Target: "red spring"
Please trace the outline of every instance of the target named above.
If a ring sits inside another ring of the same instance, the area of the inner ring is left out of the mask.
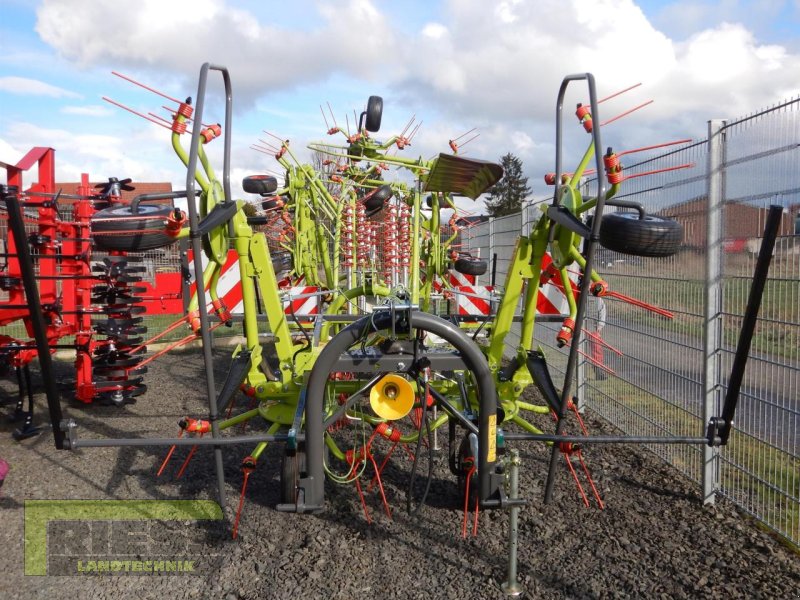
[[[345,460],[351,467],[350,473],[353,473],[355,469],[352,467],[362,461],[364,457],[364,451],[363,447],[358,451],[358,455],[353,449],[348,449],[345,453]]]
[[[624,179],[622,172],[623,168],[620,162],[620,157],[609,148],[608,151],[603,158],[607,179],[609,183],[613,185],[621,183]]]
[[[560,452],[568,456],[579,450],[579,446],[578,446],[571,442],[559,442],[558,447]]]
[[[334,372],[329,375],[329,380],[334,381],[350,381],[354,379],[354,375],[349,372]]]
[[[195,334],[199,333],[201,328],[200,314],[198,309],[189,313],[186,318],[192,330]]]
[[[193,107],[189,104],[185,102],[180,103],[179,107],[176,112],[178,114],[188,119],[192,117],[193,111]]]
[[[240,389],[244,394],[250,398],[251,398],[255,397],[256,393],[256,388],[250,385],[244,384],[244,383],[240,385]]]
[[[607,294],[608,290],[608,284],[605,280],[601,280],[592,283],[590,289],[591,293],[595,296],[603,296]]]
[[[604,165],[607,171],[615,170],[620,167],[620,157],[609,148],[609,151],[603,156]]]
[[[181,135],[185,133],[187,129],[187,125],[185,121],[181,122],[176,120],[172,122],[171,130],[175,133]]]
[[[165,231],[170,237],[176,237],[180,232],[186,222],[187,218],[186,214],[181,210],[176,208],[167,220]]]
[[[190,433],[200,433],[202,434],[210,432],[210,421],[186,417],[180,424],[184,430]]]
[[[611,171],[607,172],[607,180],[610,184],[614,185],[622,183],[625,179],[621,166],[617,171]]]
[[[581,104],[578,104],[576,112],[576,115],[587,133],[591,133],[593,129],[593,125],[592,116],[590,112],[590,108]]]
[[[205,129],[202,130],[200,134],[202,137],[204,143],[208,143],[221,135],[221,128],[219,124],[214,124]]]
[[[383,437],[395,443],[399,442],[402,435],[402,432],[395,426],[391,426],[386,422],[381,422],[376,428],[376,432]]]
[[[569,344],[572,338],[575,322],[570,318],[568,318],[563,321],[562,326],[556,337],[557,346],[562,347]]]
[[[212,306],[215,312],[219,318],[223,323],[228,323],[232,321],[232,316],[227,307],[222,299],[218,299],[216,300],[212,300]]]

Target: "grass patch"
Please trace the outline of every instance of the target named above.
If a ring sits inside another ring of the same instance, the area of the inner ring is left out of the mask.
[[[788,453],[750,435],[734,429],[727,446],[720,448],[720,478],[721,492],[744,510],[763,521],[764,525],[779,534],[796,548],[800,542],[800,460]],[[589,408],[629,435],[695,436],[704,435],[702,416],[693,414],[684,407],[666,402],[662,399],[618,378],[610,378],[602,382],[592,381],[586,393]],[[653,444],[648,447],[670,464],[696,481],[701,480],[702,452],[687,451],[684,447]]]

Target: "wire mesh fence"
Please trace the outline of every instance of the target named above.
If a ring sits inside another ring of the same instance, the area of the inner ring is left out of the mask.
[[[800,101],[793,100],[735,121],[721,124],[725,151],[720,165],[723,188],[721,240],[722,300],[719,315],[722,342],[719,347],[722,376],[718,380],[720,397],[728,391],[725,376],[733,359],[736,337],[747,302],[750,277],[759,251],[760,236],[768,206],[783,206],[784,213],[756,328],[742,390],[737,418],[737,436],[721,454],[720,491],[749,512],[796,543],[800,540],[800,388],[800,194],[796,175],[800,157],[797,141],[800,128]]]
[[[796,545],[800,540],[800,257],[800,190],[796,175],[800,160],[800,98],[735,121],[709,122],[709,138],[626,167],[627,175],[687,165],[691,167],[628,180],[615,198],[638,202],[651,214],[670,217],[682,223],[684,236],[680,253],[668,258],[631,257],[598,246],[594,266],[613,290],[669,311],[670,319],[610,297],[604,300],[605,314],[600,318],[598,299],[589,299],[585,328],[597,332],[609,346],[601,350],[602,369],[583,359],[577,371],[578,400],[629,435],[703,436],[710,415],[720,415],[769,206],[781,205],[784,213],[741,392],[734,432],[728,445],[719,449],[681,445],[653,445],[648,447],[683,474],[701,483],[706,502],[720,493]],[[530,205],[519,215],[493,219],[473,229],[468,242],[484,256],[497,255],[497,279],[502,282],[514,244],[513,228],[526,235],[540,212]],[[538,322],[534,341],[545,348],[555,382],[563,379],[567,353],[553,344],[560,323]],[[519,339],[518,330],[507,337],[511,351]],[[581,340],[582,350],[589,352],[587,340]],[[590,194],[593,182],[589,181],[585,190]]]

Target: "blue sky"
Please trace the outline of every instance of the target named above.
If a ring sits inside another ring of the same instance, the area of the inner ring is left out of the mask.
[[[734,118],[797,94],[800,89],[800,0],[721,1],[541,0],[451,0],[447,1],[347,0],[337,1],[171,0],[0,0],[0,161],[14,163],[33,145],[56,147],[58,179],[76,181],[84,171],[97,181],[113,175],[144,181],[168,180],[181,187],[185,174],[169,147],[169,132],[101,101],[104,94],[142,111],[164,112],[158,97],[110,75],[116,69],[178,98],[195,95],[200,65],[207,61],[229,67],[235,94],[233,182],[245,175],[273,169],[275,161],[248,148],[268,131],[290,140],[302,157],[307,142],[327,139],[319,105],[331,104],[338,121],[362,109],[369,94],[385,97],[383,136],[399,132],[412,115],[424,123],[407,154],[429,156],[447,150],[447,141],[476,126],[481,136],[463,150],[470,156],[494,160],[511,151],[522,159],[537,195],[547,194],[541,175],[553,169],[555,97],[564,74],[589,71],[595,74],[601,96],[640,82],[643,86],[603,106],[603,118],[653,98],[653,105],[605,129],[604,138],[621,149],[686,137],[702,137],[709,118]],[[206,122],[223,118],[214,79]],[[587,99],[577,89],[576,100]]]

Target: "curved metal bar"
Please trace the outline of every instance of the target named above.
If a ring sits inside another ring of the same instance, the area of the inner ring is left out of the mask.
[[[226,111],[224,131],[224,153],[223,186],[226,199],[230,199],[230,169],[232,94],[230,78],[227,68],[204,63],[201,68],[198,85],[194,117],[195,123],[202,123],[208,75],[209,70],[217,70],[222,72],[226,95]],[[204,298],[198,304],[199,317],[200,321],[210,420],[212,437],[219,438],[219,428],[217,420],[216,392],[213,369],[212,343],[209,325],[209,318],[203,291],[198,284],[198,297]],[[202,281],[196,275],[204,272],[201,260],[203,251],[202,244],[202,235],[199,230],[199,219],[195,203],[191,201],[187,203],[196,282]],[[201,127],[193,127],[192,132],[186,180],[186,196],[191,199],[195,197],[195,175],[199,152]],[[225,508],[225,489],[224,472],[221,446],[214,446],[214,454],[220,507]]]
[[[600,224],[606,196],[603,159],[601,155],[602,147],[600,132],[600,122],[595,81],[591,72],[566,76],[560,87],[557,104],[556,145],[556,189],[554,196],[553,205],[558,205],[562,167],[562,117],[564,96],[570,82],[583,80],[587,82],[590,99],[590,107],[593,123],[592,133],[597,172],[598,192],[595,208],[595,214],[587,246],[587,257],[584,272],[591,273],[593,266],[593,246],[599,240]],[[571,346],[564,377],[556,434],[560,436],[563,432],[566,412],[571,395],[572,382],[576,372],[578,360],[578,343],[574,341]],[[591,277],[585,276],[581,283],[573,336],[573,340],[580,340],[591,281]],[[559,452],[557,447],[553,447],[551,454],[544,498],[545,503],[549,503],[552,498],[554,480]]]
[[[305,421],[306,425],[306,445],[308,465],[308,476],[300,481],[299,486],[305,493],[299,497],[296,508],[297,512],[322,510],[324,503],[324,475],[323,464],[324,430],[323,424],[324,394],[329,376],[340,356],[356,343],[368,331],[380,331],[392,327],[391,317],[404,313],[393,311],[382,311],[361,319],[345,328],[328,343],[318,357],[308,381]],[[410,311],[410,324],[413,329],[420,329],[439,336],[455,347],[460,353],[467,367],[475,376],[480,396],[479,415],[478,489],[480,502],[485,506],[500,504],[491,498],[498,490],[500,482],[492,477],[496,457],[490,456],[491,436],[496,434],[497,408],[497,397],[494,381],[485,358],[478,347],[466,334],[453,324],[434,315],[417,311]]]

